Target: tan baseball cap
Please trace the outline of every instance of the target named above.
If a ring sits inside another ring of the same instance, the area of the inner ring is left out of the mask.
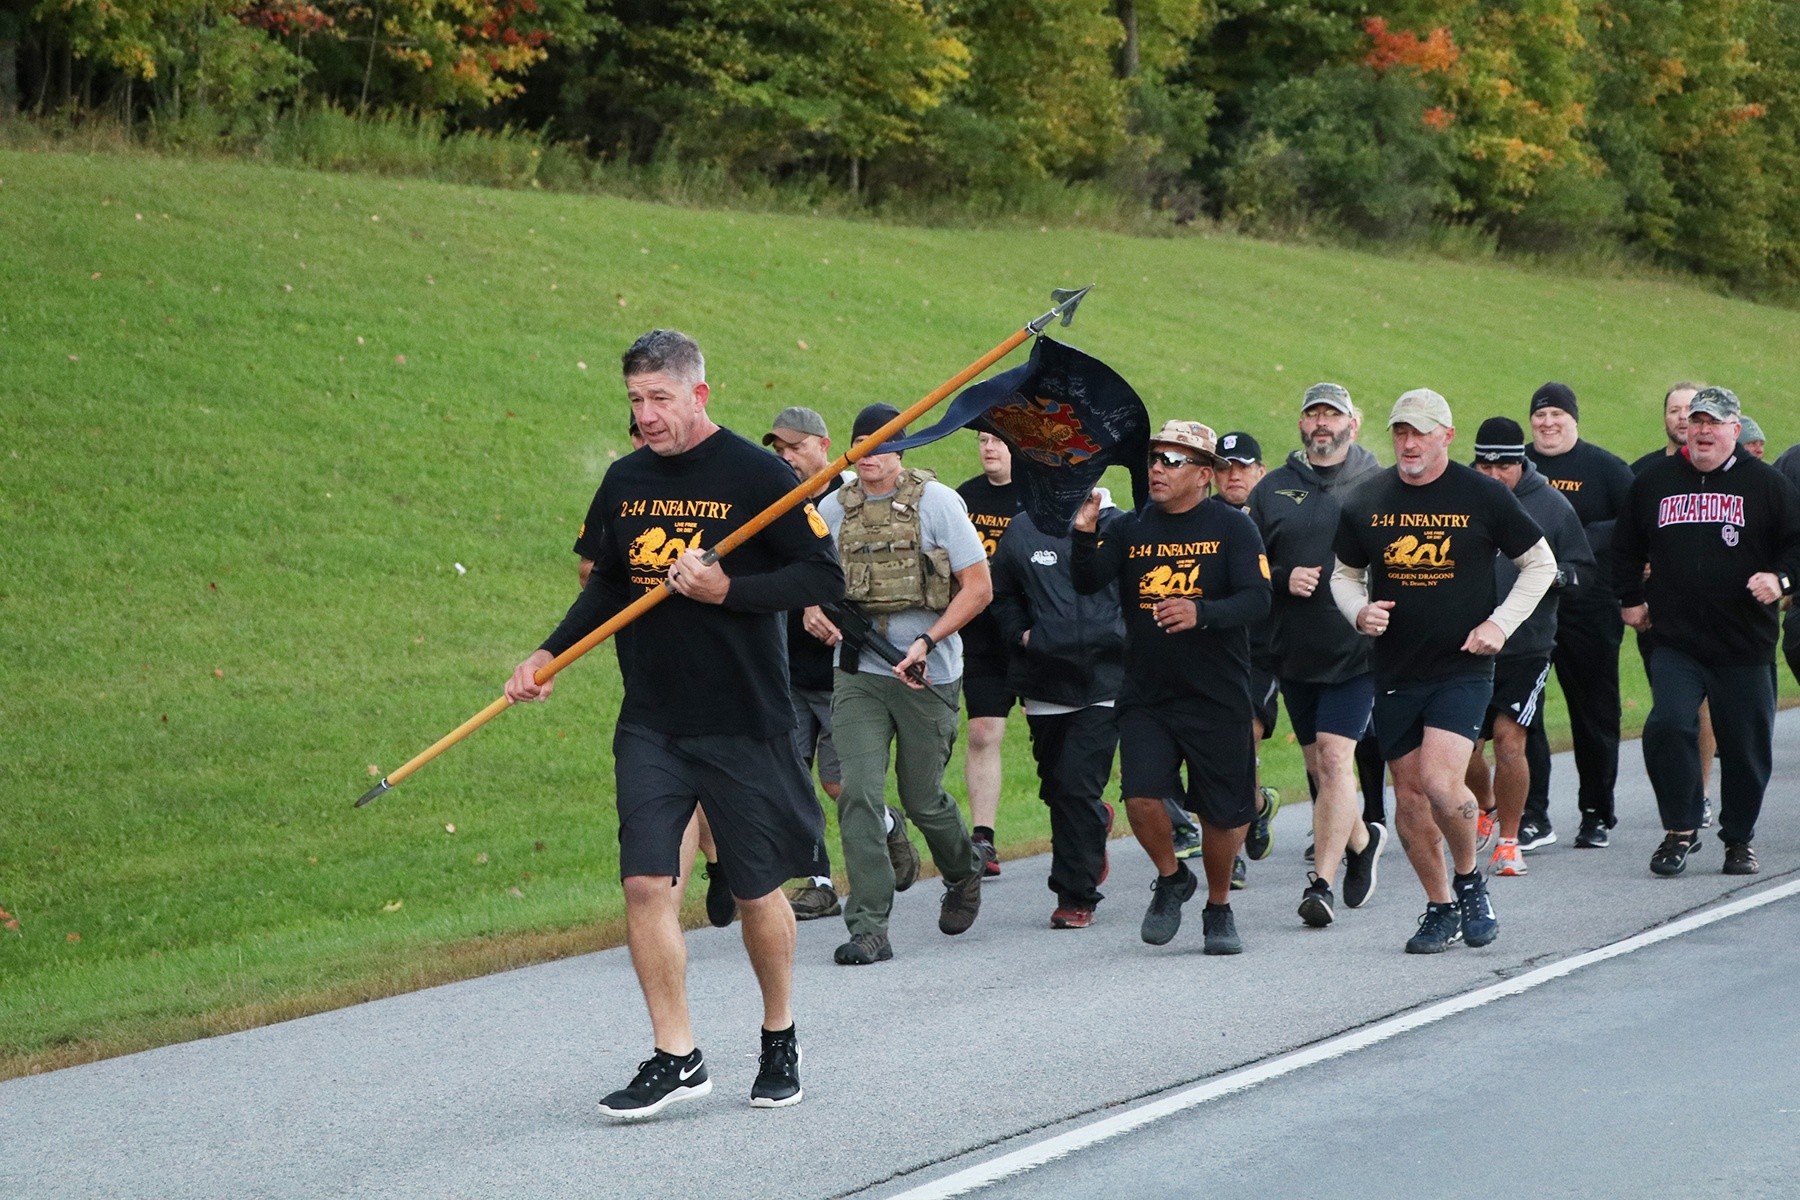
[[[1178,446],[1196,452],[1208,465],[1221,466],[1223,461],[1216,451],[1217,435],[1211,427],[1196,421],[1170,420],[1149,440],[1152,446],[1163,444]]]
[[[1403,393],[1396,401],[1390,413],[1388,424],[1389,428],[1401,424],[1406,424],[1423,433],[1428,433],[1440,427],[1454,427],[1450,406],[1443,396],[1431,389],[1421,388]]]

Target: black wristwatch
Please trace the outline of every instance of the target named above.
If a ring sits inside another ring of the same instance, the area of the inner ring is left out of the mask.
[[[922,640],[926,641],[928,649],[928,654],[936,648],[938,644],[928,633],[920,633],[914,640]]]

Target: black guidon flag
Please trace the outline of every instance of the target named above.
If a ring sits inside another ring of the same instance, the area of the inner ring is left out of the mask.
[[[1013,477],[1024,489],[1025,508],[1039,529],[1052,536],[1067,535],[1075,515],[1108,466],[1121,463],[1130,471],[1134,506],[1143,508],[1148,498],[1147,459],[1150,430],[1148,411],[1132,387],[1104,362],[1040,334],[1026,363],[964,389],[951,403],[943,419],[928,429],[882,444],[880,452],[902,451],[932,442],[964,428],[994,434],[1007,442],[1013,453]]]

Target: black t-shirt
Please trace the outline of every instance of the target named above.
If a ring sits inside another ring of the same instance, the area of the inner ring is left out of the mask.
[[[806,631],[803,624],[804,608],[789,611],[787,622],[788,656],[791,684],[793,688],[829,692],[833,687],[833,665],[835,650]],[[842,486],[843,478],[834,475],[824,491],[813,503],[830,494]]]
[[[1640,475],[1648,468],[1670,455],[1666,446],[1645,454],[1630,463],[1630,468],[1634,476]]]
[[[966,481],[956,489],[968,508],[969,518],[981,539],[987,558],[991,560],[1013,519],[1021,509],[1024,494],[1015,481],[1001,486],[993,484],[982,474]],[[961,629],[965,659],[994,661],[997,671],[1004,672],[1008,651],[999,628],[992,616],[985,609]]]
[[[1260,532],[1246,514],[1214,496],[1178,515],[1152,507],[1128,513],[1100,534],[1072,533],[1071,573],[1078,593],[1091,594],[1117,579],[1127,632],[1126,677],[1119,701],[1122,705],[1154,705],[1186,710],[1202,720],[1226,723],[1250,721],[1248,626],[1267,615],[1272,597],[1269,571]],[[1160,601],[1173,597],[1194,599],[1200,624],[1194,629],[1169,634],[1157,626],[1153,610]]]
[[[1466,653],[1460,649],[1471,631],[1490,616],[1496,605],[1495,554],[1517,559],[1544,536],[1509,489],[1469,467],[1452,461],[1435,481],[1422,485],[1406,484],[1391,467],[1357,486],[1344,500],[1333,552],[1347,566],[1367,569],[1370,601],[1395,601],[1385,633],[1372,639],[1372,666],[1378,683],[1389,688],[1461,676],[1492,677],[1493,658]]]
[[[786,611],[841,598],[844,580],[828,528],[809,503],[790,510],[729,555],[722,564],[733,584],[723,605],[708,605],[673,594],[620,631],[614,640],[626,690],[618,719],[671,736],[730,734],[769,738],[793,727],[784,625]],[[668,566],[687,548],[711,549],[794,488],[795,476],[783,461],[723,428],[683,454],[664,458],[645,448],[614,462],[603,480],[576,550],[591,548],[595,566],[588,584],[542,648],[558,654],[642,595],[663,586]]]
[[[1563,609],[1584,602],[1611,604],[1610,581],[1610,555],[1613,530],[1634,477],[1631,469],[1617,456],[1585,440],[1579,440],[1566,453],[1553,456],[1544,455],[1528,444],[1525,454],[1552,487],[1558,490],[1574,509],[1586,535],[1598,569],[1574,587],[1563,590],[1560,600]]]

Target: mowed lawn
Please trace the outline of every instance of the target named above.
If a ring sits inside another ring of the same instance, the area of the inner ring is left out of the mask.
[[[619,685],[608,649],[568,670],[551,703],[510,712],[366,810],[350,804],[367,786],[488,702],[560,615],[576,588],[570,544],[600,474],[627,443],[617,355],[644,328],[673,324],[707,347],[718,420],[755,437],[785,404],[816,406],[840,430],[865,402],[911,402],[1046,307],[1050,287],[1098,284],[1066,338],[1110,362],[1137,386],[1157,422],[1178,415],[1255,433],[1274,456],[1293,445],[1297,396],[1318,378],[1342,381],[1375,417],[1365,441],[1389,459],[1381,417],[1400,390],[1428,384],[1451,398],[1464,452],[1481,417],[1523,411],[1536,385],[1558,377],[1579,391],[1586,435],[1630,458],[1660,443],[1663,388],[1685,377],[1733,385],[1778,448],[1800,437],[1800,317],[1671,283],[1572,278],[1510,268],[1192,236],[1150,241],[1079,230],[933,231],[138,157],[0,153],[0,903],[19,925],[0,931],[0,1076],[205,1034],[616,941],[620,925],[608,741]],[[1048,835],[1018,719],[1009,733],[1001,841],[1023,851]],[[954,484],[977,471],[972,437],[956,437],[913,456]],[[1251,876],[1287,906],[1304,881],[1291,844]],[[1283,722],[1265,775],[1293,798],[1306,791]],[[1631,723],[1648,706],[1630,647]]]

